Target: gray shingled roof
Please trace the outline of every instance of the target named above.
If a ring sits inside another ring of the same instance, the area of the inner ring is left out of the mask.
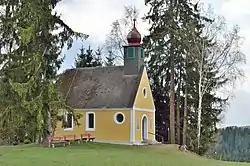
[[[85,108],[83,109],[94,108],[132,108],[133,104],[139,84],[140,79],[142,74],[142,69],[138,75],[124,75],[124,66],[115,66],[113,67],[104,67],[86,68],[70,69],[65,71],[62,75],[62,90],[66,98],[67,104],[73,108],[78,109]]]

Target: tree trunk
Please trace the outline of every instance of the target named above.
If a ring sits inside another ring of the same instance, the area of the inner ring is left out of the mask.
[[[199,87],[198,88],[199,97],[198,106],[198,111],[197,126],[197,148],[201,147],[200,146],[200,142],[201,128],[201,119],[202,103],[202,95],[203,97],[201,89],[202,84],[201,86],[202,82],[202,74],[200,69]]]
[[[182,75],[179,75],[180,79],[179,77],[178,83],[177,98],[177,109],[176,107],[177,115],[176,119],[177,127],[177,144],[181,145],[179,144],[181,144],[180,133],[181,135],[180,130],[180,125],[181,127],[180,122],[180,93],[181,79],[180,80],[181,76]]]
[[[52,118],[51,113],[49,107],[47,107],[46,116],[46,129],[43,135],[43,144],[44,146],[48,146],[48,137],[52,136],[52,130],[53,132],[52,125]]]
[[[172,56],[171,58],[171,63],[170,80],[170,118],[169,116],[170,122],[170,144],[175,144],[175,101],[174,97],[175,99],[174,88],[174,61]]]
[[[187,84],[186,82],[185,89],[185,95],[184,104],[184,108],[183,123],[183,140],[182,144],[185,145],[186,145],[186,141],[187,127]]]

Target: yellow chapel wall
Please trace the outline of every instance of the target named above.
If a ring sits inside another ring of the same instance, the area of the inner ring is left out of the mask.
[[[154,112],[135,111],[135,141],[138,142],[142,141],[142,120],[144,116],[146,116],[148,121],[148,140],[154,140],[155,138],[154,134],[155,130],[154,129],[155,125],[154,118]]]
[[[73,130],[66,131],[60,126],[62,126],[62,122],[58,122],[55,132],[54,136],[58,136],[71,135],[75,134],[77,136],[75,137],[80,137],[80,134],[89,133],[95,137],[96,137],[96,141],[98,141],[102,142],[102,141],[118,143],[129,143],[130,141],[130,114],[131,110],[116,110],[78,110],[76,111],[82,115],[82,116],[79,120],[80,124],[79,126],[75,126],[74,125]],[[86,120],[85,122],[86,116],[86,112],[94,112],[95,114],[95,131],[86,131]],[[125,117],[125,121],[121,124],[116,124],[114,120],[114,116],[117,112],[121,112],[123,113]]]
[[[142,121],[143,115],[147,115],[146,116],[148,120],[148,139],[151,140],[155,140],[155,109],[154,102],[150,86],[147,74],[146,68],[145,67],[142,76],[137,93],[134,105],[135,115],[134,121],[135,125],[135,142],[142,141]],[[146,90],[146,97],[144,97],[143,92],[144,87]]]
[[[147,109],[149,110],[153,110],[155,109],[154,102],[150,86],[147,74],[145,67],[144,69],[139,86],[136,97],[134,105],[134,107],[139,108]],[[143,91],[144,87],[146,89],[146,93],[147,93],[146,97],[143,96]]]

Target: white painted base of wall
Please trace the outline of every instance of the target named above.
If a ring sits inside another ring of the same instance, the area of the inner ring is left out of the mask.
[[[129,142],[120,142],[114,141],[100,140],[94,140],[94,142],[103,143],[113,144],[126,145],[133,145]]]
[[[100,140],[96,140],[93,142],[104,143],[112,144],[123,145],[134,145],[139,146],[148,145],[144,143],[143,143],[140,141],[132,142],[134,143],[128,142],[120,142],[114,141]],[[162,144],[160,142],[154,141],[153,140],[153,144]]]

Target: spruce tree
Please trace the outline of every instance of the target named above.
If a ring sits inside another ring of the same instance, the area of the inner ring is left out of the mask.
[[[73,41],[73,37],[77,37],[86,38],[86,35],[75,32],[60,19],[59,15],[51,13],[59,1],[47,1],[31,0],[13,1],[5,0],[0,2],[0,5],[3,10],[0,17],[1,21],[0,25],[1,37],[1,48],[5,50],[0,56],[0,65],[2,65],[0,72],[1,83],[0,98],[0,103],[2,103],[0,109],[0,128],[5,131],[13,127],[12,133],[4,133],[7,138],[14,138],[14,134],[22,132],[19,136],[28,134],[35,139],[41,136],[46,144],[47,137],[53,135],[53,131],[56,125],[58,118],[61,119],[58,115],[59,110],[71,111],[75,117],[74,110],[65,105],[65,101],[59,89],[60,82],[56,73],[63,59],[59,57],[65,44],[70,48]],[[53,32],[60,29],[57,33]],[[8,95],[3,98],[6,93]],[[73,118],[77,121],[77,117]],[[8,142],[13,142],[13,139]]]
[[[101,50],[99,49],[96,50],[95,55],[93,51],[93,50],[90,45],[86,50],[83,46],[80,48],[80,52],[81,53],[77,54],[77,59],[75,60],[75,64],[76,68],[87,67],[93,67],[102,66],[101,55]]]
[[[112,51],[109,51],[109,53],[107,57],[106,58],[105,65],[108,66],[115,66],[114,59],[115,61],[115,58]]]
[[[150,35],[145,38],[144,39],[146,49],[149,58],[149,62],[148,62],[150,70],[149,76],[152,78],[152,84],[158,84],[160,90],[163,94],[162,95],[166,97],[170,92],[170,104],[169,123],[168,121],[164,124],[169,124],[169,130],[170,134],[169,141],[174,144],[176,140],[175,123],[175,90],[174,92],[176,81],[179,79],[174,79],[177,73],[174,69],[178,63],[183,63],[186,51],[186,47],[182,40],[182,35],[192,33],[187,30],[188,28],[188,22],[192,21],[192,22],[197,24],[198,28],[200,19],[197,15],[197,13],[194,8],[195,5],[187,0],[183,1],[166,1],[146,0],[146,5],[150,5],[150,10],[145,18],[147,20],[151,23]],[[185,70],[181,64],[180,70]],[[168,125],[165,130],[168,131]],[[158,107],[156,104],[156,108]],[[177,109],[178,111],[181,109]]]

